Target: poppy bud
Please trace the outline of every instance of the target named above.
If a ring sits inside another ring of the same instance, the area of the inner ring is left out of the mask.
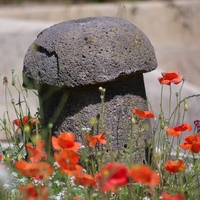
[[[98,194],[97,193],[93,193],[92,196],[92,198],[94,198],[98,197]]]
[[[187,111],[188,111],[188,107],[189,108],[187,103],[186,102],[185,100],[184,103],[184,110]]]
[[[26,124],[25,126],[24,124],[24,131],[27,135],[28,134],[31,132],[31,127],[30,126]]]
[[[18,156],[17,160],[20,161],[18,160],[23,160],[23,157],[21,153],[19,153]]]
[[[4,158],[4,162],[6,163],[10,163],[11,161],[11,156],[10,155],[6,155]]]
[[[134,117],[132,115],[131,120],[132,124],[136,124],[136,121]]]
[[[7,77],[4,77],[3,79],[3,83],[4,85],[8,85],[8,81]]]
[[[166,124],[162,121],[160,125],[160,128],[163,129],[164,129],[165,125]]]
[[[90,120],[90,124],[93,126],[98,125],[98,121],[99,122],[97,118],[96,117],[92,117]]]
[[[32,143],[35,145],[41,140],[42,140],[42,139],[41,135],[35,134],[37,135],[32,135],[30,138]]]
[[[51,123],[50,124],[49,122],[48,127],[50,130],[53,128],[53,124]]]
[[[97,152],[97,156],[101,157],[100,156],[103,154],[101,152]]]
[[[169,128],[168,127],[166,124],[164,127],[164,131],[165,131]]]
[[[187,103],[185,103],[184,106],[184,110],[187,111],[188,111],[189,108]]]
[[[16,70],[12,69],[12,86],[15,86],[15,80],[13,76],[15,71]]]
[[[103,90],[103,88],[101,87],[99,87],[99,91],[102,92]]]

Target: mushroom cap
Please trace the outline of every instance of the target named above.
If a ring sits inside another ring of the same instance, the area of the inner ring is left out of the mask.
[[[93,85],[117,80],[118,79],[140,73],[148,72],[153,70],[157,67],[157,63],[153,46],[145,34],[134,25],[126,20],[114,17],[92,17],[90,18],[86,18],[62,22],[54,25],[42,31],[37,37],[37,38],[29,48],[24,58],[23,79],[25,87],[37,89],[42,85],[46,85],[71,88],[89,85]]]

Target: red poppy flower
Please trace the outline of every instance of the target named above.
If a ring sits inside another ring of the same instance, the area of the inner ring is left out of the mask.
[[[23,197],[22,196],[22,200],[47,200],[48,198],[48,191],[47,187],[41,185],[37,185],[37,186],[30,184],[26,184],[28,185],[24,185],[20,186],[19,190]]]
[[[104,133],[97,135],[93,136],[88,134],[84,134],[85,137],[87,141],[88,146],[93,147],[95,146],[97,142],[101,143],[102,144],[106,144],[106,141],[104,135],[106,134],[104,131]]]
[[[24,124],[28,124],[29,120],[31,117],[27,116],[24,116],[21,120],[21,122],[20,121],[19,119],[17,119],[13,120],[13,123],[19,128],[21,128],[21,124],[22,122]]]
[[[162,198],[162,200],[185,200],[186,199],[184,194],[181,194],[171,195],[167,193],[163,193],[161,196]]]
[[[26,147],[28,151],[29,155],[28,154],[28,159],[32,162],[38,162],[42,160],[42,158],[47,159],[47,155],[44,150],[44,146],[45,144],[44,140],[40,140],[36,145],[37,146],[33,147],[29,144],[26,144]]]
[[[192,129],[192,126],[190,124],[186,123],[183,124],[175,127],[169,127],[166,132],[168,134],[174,137],[176,137],[180,136],[183,131],[188,131],[189,133]]]
[[[182,160],[174,161],[170,161],[170,160],[165,164],[165,168],[168,172],[169,171],[173,173],[184,172],[186,170],[186,166],[184,164]]]
[[[74,170],[76,165],[77,165],[78,162],[80,157],[79,156],[77,153],[71,150],[68,150],[66,149],[61,151],[57,154],[58,153],[54,153],[54,157],[57,163],[64,169],[70,170]]]
[[[0,161],[2,161],[3,157],[0,153]]]
[[[53,166],[52,166],[49,164],[45,162],[40,162],[36,163],[30,163],[31,167],[30,165],[30,168],[33,168],[33,172],[35,168],[36,170],[37,168],[37,172],[38,170],[37,174],[34,175],[36,176],[32,176],[33,179],[40,180],[47,180],[49,177],[50,176],[53,174],[54,170]]]
[[[32,163],[28,163],[25,161],[17,161],[15,164],[15,168],[24,176],[32,177],[33,178],[39,180],[45,180],[50,176],[51,176],[54,170],[54,168],[50,165],[49,164],[44,162]]]
[[[35,119],[30,116],[25,116],[21,119],[17,119],[13,120],[13,124],[14,124],[18,127],[16,131],[16,132],[20,129],[29,124],[29,121],[32,126],[34,123],[40,124],[39,120]]]
[[[145,111],[136,109],[133,109],[133,112],[138,116],[143,119],[146,118],[154,118],[154,117],[153,113],[149,111]]]
[[[180,74],[176,71],[171,71],[163,73],[163,76],[158,78],[158,80],[160,83],[161,84],[167,85],[171,85],[171,83],[178,84],[183,80],[183,77],[179,75]]]
[[[82,200],[81,197],[77,196],[76,196],[72,199],[75,200]]]
[[[24,176],[32,176],[32,174],[30,173],[32,173],[30,168],[30,164],[25,161],[21,160],[23,161],[17,161],[15,164],[15,168]],[[36,174],[35,172],[34,175]]]
[[[115,190],[117,186],[125,186],[129,181],[129,179],[127,175],[128,171],[128,168],[124,165],[120,163],[108,163],[101,169],[100,173],[96,174],[95,176],[99,189],[100,190],[104,192],[111,191]]]
[[[83,172],[83,168],[79,165],[77,165],[79,164],[75,165],[69,168],[69,166],[66,170],[66,168],[62,168],[62,166],[60,167],[60,171],[70,176],[74,177],[78,176]]]
[[[58,137],[59,138],[54,137],[53,135],[52,140],[52,145],[55,150],[60,150],[65,149],[72,150],[76,152],[80,149],[81,145],[81,143],[80,142],[76,142],[74,141],[75,139],[75,135],[72,133],[65,132],[61,133]]]
[[[189,150],[193,152],[194,153],[199,153],[200,149],[200,133],[196,134],[193,134],[188,136],[184,136],[184,138],[185,142],[181,144],[180,143],[180,147],[185,150]]]
[[[128,173],[131,178],[135,181],[139,183],[140,183],[151,186],[155,186],[159,184],[160,182],[160,178],[158,173],[152,170],[152,169],[145,165],[134,165],[133,167],[129,169]]]
[[[200,127],[200,120],[196,120],[195,119],[194,124],[196,127]]]
[[[75,176],[74,181],[75,184],[85,186],[94,186],[92,187],[96,186],[96,183],[95,178],[88,174],[81,174],[77,176]]]

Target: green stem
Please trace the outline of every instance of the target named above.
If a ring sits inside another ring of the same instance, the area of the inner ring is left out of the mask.
[[[164,89],[163,85],[163,83],[161,87],[161,91],[160,104],[160,113],[162,117],[163,115],[163,110],[162,106],[163,96],[163,87]]]
[[[186,111],[184,109],[182,119],[182,123],[184,123],[184,120]]]
[[[168,160],[170,160],[171,152],[174,140],[174,136],[171,140],[170,146],[169,149]]]
[[[168,119],[170,117],[171,109],[171,104],[172,90],[171,86],[170,84],[170,89],[169,102],[169,110]]]
[[[105,104],[105,93],[106,89],[101,87],[100,88],[101,96],[100,94],[101,102],[101,106],[102,120],[101,127],[102,125],[101,129],[102,127],[102,131],[106,132],[106,119]]]
[[[172,125],[173,127],[175,122],[177,111],[177,109],[175,109],[175,111],[173,119]],[[177,108],[179,103],[178,96],[179,95],[176,95],[176,106]],[[172,115],[171,116],[172,118]],[[169,118],[170,120],[170,117]]]
[[[191,95],[187,97],[186,96],[183,100],[179,101],[178,105],[177,105],[170,116],[169,120],[170,120],[176,111],[176,110],[180,105],[182,103],[186,100],[194,97],[200,97],[200,94],[194,94],[196,95]]]
[[[179,104],[178,109],[178,113],[177,124],[180,124],[181,111],[180,110],[180,104]],[[179,103],[181,101],[181,94],[184,83],[184,81],[182,81],[182,83],[178,94],[180,95],[178,95],[179,99]]]

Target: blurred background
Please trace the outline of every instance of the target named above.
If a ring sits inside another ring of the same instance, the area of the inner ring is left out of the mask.
[[[86,3],[97,3],[114,2],[118,2],[122,0],[56,0],[56,3],[60,3],[65,4],[65,3],[69,4]],[[55,0],[1,0],[1,4],[17,4],[26,3],[24,2],[29,3],[55,3]],[[126,2],[143,1],[154,1],[152,0],[127,0]],[[161,0],[164,1],[173,1],[171,0]]]
[[[158,68],[154,71],[144,75],[147,95],[155,114],[159,114],[160,94],[161,87],[157,80],[163,71],[175,70],[179,71],[186,79],[183,89],[182,98],[195,94],[200,94],[200,25],[200,0],[161,0],[137,1],[131,0],[127,1],[107,0],[31,0],[0,0],[0,93],[0,118],[2,118],[5,110],[6,110],[5,87],[3,84],[3,79],[6,75],[11,86],[11,70],[14,69],[20,80],[22,79],[23,59],[28,48],[42,30],[54,24],[62,21],[87,17],[96,16],[112,16],[126,19],[135,25],[145,33],[150,40],[155,49],[158,64]],[[185,122],[189,122],[193,125],[193,121],[200,118],[200,98],[193,98],[188,100],[189,109],[185,117]],[[33,114],[38,106],[38,101],[36,95],[29,93],[28,100]],[[165,86],[164,89],[163,105],[165,110],[168,111],[169,86]],[[179,90],[180,86],[173,86],[173,100],[175,106],[176,94]],[[10,115],[12,119],[16,118],[15,113],[10,109]],[[8,99],[8,106],[12,106],[11,99]],[[13,92],[13,98],[19,94]],[[0,138],[3,138],[1,131]]]

